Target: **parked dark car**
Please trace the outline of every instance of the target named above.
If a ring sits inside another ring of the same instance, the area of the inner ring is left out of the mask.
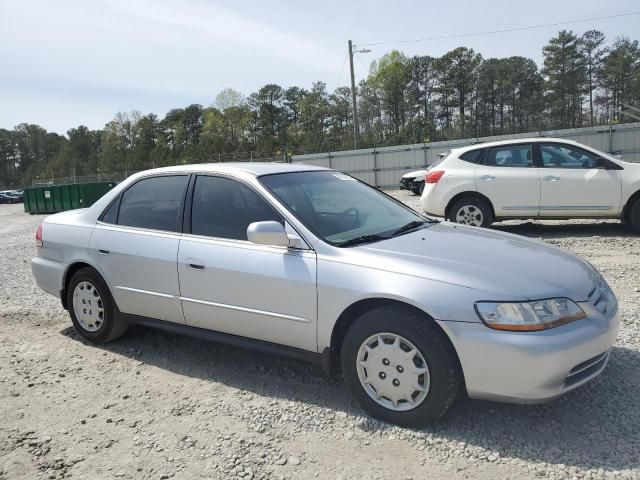
[[[4,192],[0,192],[0,203],[7,203],[11,204],[20,203],[23,201],[23,195],[12,191],[6,191]]]

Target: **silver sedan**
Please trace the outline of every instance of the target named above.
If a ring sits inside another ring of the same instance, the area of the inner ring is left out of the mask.
[[[336,171],[301,165],[243,163],[181,166],[146,171],[132,176],[87,209],[47,216],[36,233],[37,255],[31,265],[38,286],[61,299],[79,333],[94,343],[108,342],[124,334],[129,324],[139,324],[318,362],[329,372],[341,371],[355,398],[369,414],[399,425],[417,427],[439,419],[462,391],[475,398],[533,404],[555,398],[595,378],[605,367],[619,324],[617,300],[602,276],[588,262],[544,243],[494,231],[430,220],[370,186]]]

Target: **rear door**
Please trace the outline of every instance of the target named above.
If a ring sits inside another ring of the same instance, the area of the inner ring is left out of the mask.
[[[533,160],[533,147],[531,143],[522,143],[493,147],[486,150],[482,163],[475,168],[475,179],[477,191],[490,199],[497,217],[537,217],[540,199],[540,188],[539,169],[534,167]]]
[[[184,317],[181,309],[176,265],[183,205],[189,175],[167,175],[141,179],[119,195],[104,213],[94,229],[90,243],[95,264],[107,280],[119,309],[125,313],[184,324]]]
[[[573,145],[558,142],[538,143],[538,154],[541,166],[541,198],[540,217],[603,216],[617,216],[620,210],[621,200],[621,182],[619,170],[607,169],[608,161],[589,151]]]

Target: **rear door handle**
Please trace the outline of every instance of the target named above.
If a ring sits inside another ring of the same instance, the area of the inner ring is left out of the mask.
[[[492,175],[484,175],[480,177],[481,180],[490,181],[494,180],[496,177]]]
[[[557,181],[561,179],[561,177],[553,176],[548,176],[544,177],[545,182],[546,181],[550,181],[553,182]]]
[[[109,255],[110,253],[109,249],[102,245],[98,245],[97,248],[98,253],[102,255]]]
[[[197,259],[191,258],[186,259],[186,260],[188,268],[195,270],[204,270],[205,268],[204,262],[201,261]]]

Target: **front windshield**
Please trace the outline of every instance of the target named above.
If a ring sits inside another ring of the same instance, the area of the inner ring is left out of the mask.
[[[267,175],[260,178],[261,183],[269,190],[301,221],[320,238],[333,245],[344,246],[383,239],[421,227],[428,220],[402,204],[393,200],[377,190],[345,174],[332,171],[311,171]]]

